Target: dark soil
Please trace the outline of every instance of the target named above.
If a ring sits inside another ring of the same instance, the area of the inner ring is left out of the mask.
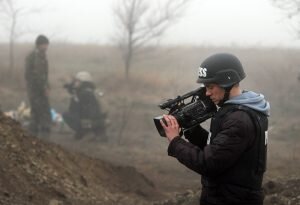
[[[55,144],[41,140],[26,133],[17,122],[1,115],[0,116],[0,204],[5,205],[16,205],[67,204],[77,205],[106,204],[144,204],[159,198],[160,196],[153,183],[133,167],[115,166],[110,163],[65,150],[61,147]]]

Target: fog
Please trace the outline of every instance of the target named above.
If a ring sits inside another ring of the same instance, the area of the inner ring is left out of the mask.
[[[200,86],[196,83],[199,65],[207,57],[214,53],[225,52],[233,53],[241,60],[247,76],[241,83],[242,89],[250,90],[264,95],[271,105],[271,115],[269,119],[268,166],[264,181],[266,193],[265,205],[278,204],[300,204],[299,192],[300,148],[299,85],[300,43],[286,13],[272,5],[272,0],[191,0],[182,15],[159,39],[160,46],[145,44],[132,43],[125,51],[112,40],[118,28],[112,9],[119,0],[10,0],[17,4],[15,9],[21,9],[16,23],[16,36],[10,45],[8,27],[11,19],[6,19],[4,13],[0,13],[0,110],[17,121],[8,120],[0,115],[0,163],[2,164],[0,180],[4,186],[0,190],[0,205],[3,198],[11,205],[28,204],[36,205],[45,204],[104,204],[101,200],[108,199],[113,202],[108,204],[151,204],[155,200],[163,200],[156,205],[189,205],[198,203],[200,183],[198,175],[168,156],[167,151],[169,143],[167,139],[160,137],[153,122],[153,117],[168,113],[162,110],[157,106],[166,100],[186,93]],[[28,90],[25,78],[25,64],[28,54],[32,53],[36,36],[41,33],[50,38],[50,46],[46,53],[49,64],[49,80],[50,88],[47,93],[52,111],[56,111],[56,117],[52,120],[50,136],[27,136],[31,118]],[[86,71],[91,74],[90,80],[95,84],[97,99],[103,112],[104,131],[100,134],[87,129],[83,136],[78,137],[76,131],[69,127],[64,114],[70,110],[74,97],[66,85],[74,84],[72,79],[81,71]],[[162,3],[167,0],[146,0],[154,9],[155,3]],[[47,203],[56,196],[63,202]],[[205,128],[209,128],[209,120],[201,125]],[[81,203],[77,196],[86,196]],[[194,200],[186,199],[186,203],[181,203],[187,196]],[[125,31],[120,37],[129,36]],[[164,201],[171,198],[174,203]],[[32,191],[27,183],[32,183]],[[177,193],[183,193],[183,197]],[[13,203],[15,197],[17,202]]]
[[[230,45],[249,46],[270,46],[299,47],[300,43],[295,37],[294,33],[288,20],[283,12],[273,6],[271,0],[228,0],[224,1],[220,0],[193,0],[186,9],[181,19],[169,29],[162,38],[160,42],[166,45],[179,45],[177,44],[226,46]],[[22,31],[22,35],[18,38],[18,42],[28,42],[32,41],[38,33],[43,33],[51,37],[52,41],[80,43],[113,44],[112,37],[116,29],[116,22],[111,8],[117,3],[117,0],[106,1],[92,0],[52,0],[51,2],[44,0],[20,0],[16,2],[18,7],[24,9],[37,8],[41,10],[37,13],[21,16],[17,23],[17,28]],[[7,20],[2,19],[0,30],[0,42],[7,42],[8,35],[4,27]],[[149,1],[148,3],[155,7],[156,1]]]

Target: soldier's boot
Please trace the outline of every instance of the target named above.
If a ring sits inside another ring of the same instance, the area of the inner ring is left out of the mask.
[[[38,127],[35,123],[31,122],[30,121],[29,128],[29,133],[34,136],[38,136]]]
[[[81,131],[77,131],[74,135],[74,139],[77,140],[79,140],[83,138],[83,133]]]
[[[94,140],[100,142],[108,142],[108,138],[106,134],[105,129],[101,129],[97,128],[95,129],[94,127],[93,131],[94,135]]]
[[[51,133],[50,128],[48,127],[45,127],[41,128],[39,136],[42,138],[49,138]]]

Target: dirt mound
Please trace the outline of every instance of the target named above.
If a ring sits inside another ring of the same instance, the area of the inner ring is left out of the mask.
[[[300,205],[300,178],[292,178],[287,180],[269,181],[268,182],[264,184],[264,188],[266,195],[265,201],[265,205]]]
[[[125,167],[115,166],[109,163],[79,154],[66,151],[58,145],[43,141],[31,136],[22,130],[21,126],[16,122],[0,114],[0,204],[7,205],[35,205],[48,204],[53,205],[58,204],[62,205],[109,204],[144,204],[148,201],[159,195],[155,189],[154,184],[150,181],[142,174],[132,167]]]
[[[300,178],[291,178],[286,180],[270,181],[264,183],[263,187],[265,195],[264,205],[300,205]],[[191,205],[198,204],[201,191],[195,191],[189,190],[183,193],[178,193],[173,196],[172,199],[164,200],[166,201],[155,202],[154,205]]]

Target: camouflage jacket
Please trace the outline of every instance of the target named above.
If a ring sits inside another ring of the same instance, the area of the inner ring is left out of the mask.
[[[25,64],[25,77],[27,85],[28,90],[35,93],[38,92],[44,92],[48,87],[49,86],[48,81],[48,61],[45,53],[40,52],[36,49],[33,51],[27,56]]]

